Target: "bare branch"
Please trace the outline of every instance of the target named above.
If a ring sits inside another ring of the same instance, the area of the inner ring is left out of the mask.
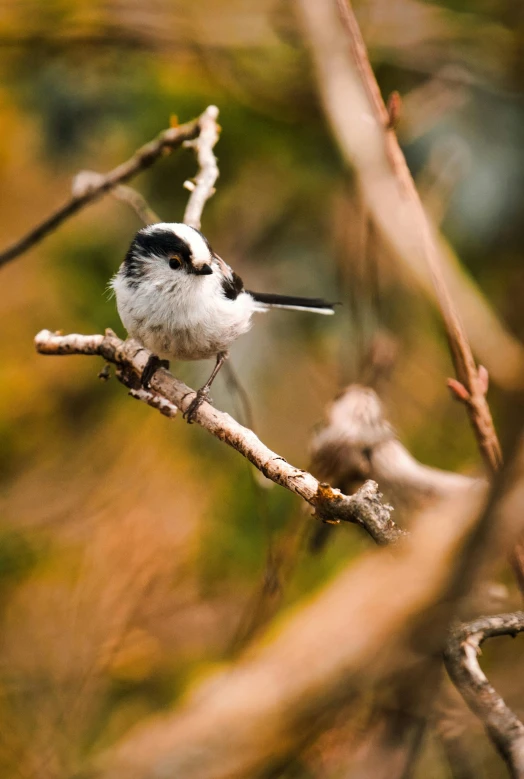
[[[231,664],[191,690],[177,709],[136,728],[96,763],[93,778],[151,779],[159,774],[187,779],[235,779],[268,776],[268,768],[301,748],[330,723],[334,712],[347,703],[361,702],[373,689],[389,690],[392,681],[439,654],[460,591],[456,587],[457,572],[466,569],[475,574],[500,541],[500,533],[514,535],[522,528],[522,515],[511,511],[499,525],[491,516],[469,500],[454,500],[435,522],[420,523],[402,546],[402,554],[386,554],[377,549],[347,567],[311,601],[285,615],[278,627]]]
[[[391,507],[381,504],[377,484],[369,480],[355,495],[349,496],[320,482],[307,472],[292,466],[283,458],[265,446],[250,429],[242,426],[226,413],[219,411],[207,403],[203,403],[196,414],[195,421],[216,437],[238,451],[269,479],[301,497],[315,509],[315,515],[321,520],[337,523],[341,521],[353,522],[362,526],[378,544],[390,544],[400,539],[404,534],[391,519]],[[58,335],[44,329],[35,337],[36,350],[42,354],[53,355],[98,355],[122,368],[119,378],[134,391],[140,387],[140,378],[150,355],[149,351],[133,340],[122,341],[109,329],[105,335]],[[164,369],[157,370],[151,380],[151,390],[183,411],[187,410],[196,393]]]
[[[114,198],[129,205],[135,211],[137,215],[146,225],[153,224],[163,221],[151,208],[145,198],[136,190],[130,186],[122,185],[118,185],[111,193]]]
[[[130,389],[129,395],[134,398],[143,402],[160,411],[160,413],[169,418],[174,418],[178,412],[178,408],[168,400],[143,388],[137,389]],[[118,378],[125,384],[125,382],[122,375],[117,374]]]
[[[116,199],[129,205],[135,212],[140,219],[147,225],[163,221],[151,208],[144,197],[136,190],[130,186],[122,185],[118,185],[109,192]],[[94,171],[85,170],[80,172],[73,178],[72,191],[73,196],[82,196],[87,192],[103,183],[104,175]]]
[[[442,268],[437,243],[397,138],[371,66],[363,39],[349,0],[337,0],[340,16],[351,45],[355,62],[368,95],[378,124],[382,129],[385,152],[398,183],[399,190],[410,201],[412,226],[418,234],[422,251],[431,273],[449,344],[457,377],[467,391],[466,405],[482,456],[491,472],[496,472],[502,463],[502,454],[485,394],[485,386],[478,372],[467,336],[450,294]]]
[[[456,398],[464,403],[483,459],[490,473],[496,473],[502,465],[502,453],[486,396],[488,385],[488,372],[482,365],[477,368],[465,329],[456,309],[448,287],[450,270],[446,266],[446,251],[430,224],[398,141],[369,60],[367,50],[349,0],[336,0],[339,14],[350,44],[352,57],[347,66],[349,83],[358,78],[364,90],[370,115],[374,118],[376,134],[370,134],[382,148],[392,182],[383,181],[378,185],[384,190],[379,194],[375,188],[380,177],[375,170],[370,183],[368,171],[362,177],[363,188],[368,197],[370,210],[380,204],[379,198],[386,196],[402,203],[404,229],[395,222],[395,235],[388,232],[389,239],[396,239],[401,234],[418,235],[419,251],[424,257],[430,272],[441,312],[458,381],[452,380],[448,383]],[[524,542],[518,541],[510,560],[520,587],[524,585]],[[348,141],[348,133],[338,132],[341,147],[351,155],[353,147]],[[326,107],[336,128],[338,119],[334,105],[326,98]],[[312,9],[311,0],[300,0],[307,19]],[[380,219],[392,208],[386,204],[380,211]],[[320,46],[316,55],[324,56]],[[380,223],[379,214],[375,212],[375,219]],[[326,71],[326,79],[331,75]]]
[[[209,106],[198,120],[200,131],[198,136],[192,140],[185,140],[183,146],[195,148],[199,165],[199,172],[193,181],[186,181],[185,186],[191,193],[184,215],[184,222],[198,229],[200,228],[202,213],[207,201],[215,192],[214,186],[219,175],[219,171],[213,149],[219,138],[219,127],[216,121],[219,109],[215,106]],[[146,225],[163,221],[151,208],[146,200],[139,192],[132,188],[124,185],[117,185],[110,191],[113,197],[129,205]],[[105,175],[92,171],[81,171],[73,180],[72,193],[74,197],[82,197],[104,185]]]
[[[128,181],[139,173],[148,168],[158,159],[178,148],[185,142],[194,140],[200,134],[202,118],[207,115],[205,111],[202,116],[186,124],[164,130],[157,138],[138,149],[131,158],[103,176],[98,182],[81,193],[72,195],[71,199],[24,236],[0,253],[0,267],[23,253],[38,243],[50,233],[60,226],[63,222],[86,206],[92,203],[124,182]]]
[[[423,210],[367,57],[366,49],[352,11],[340,0],[319,3],[314,0],[297,0],[316,66],[319,89],[327,117],[344,158],[359,176],[363,196],[371,218],[395,254],[427,293],[435,297],[434,287],[425,257],[434,270],[433,256],[438,253],[447,284],[459,306],[476,353],[498,383],[512,389],[524,386],[524,348],[501,324],[480,291],[467,276],[447,243],[430,228]],[[463,384],[462,372],[471,379],[477,374],[474,366],[458,342],[454,357]],[[437,291],[448,326],[458,337],[460,324],[439,285]],[[474,381],[470,412],[488,418],[479,381]],[[484,451],[496,448],[488,426],[479,433]]]
[[[183,221],[190,226],[200,230],[203,209],[207,201],[215,192],[214,186],[219,175],[219,171],[213,149],[219,138],[219,128],[217,121],[219,111],[216,106],[209,106],[200,118],[200,134],[194,140],[186,142],[185,146],[191,146],[195,148],[200,169],[194,180],[186,182],[185,187],[191,190],[191,194],[184,215]]]
[[[386,417],[380,398],[372,388],[354,384],[348,386],[332,403],[328,409],[326,423],[314,436],[311,447],[311,470],[321,479],[325,479],[348,494],[365,479],[370,478],[377,481],[396,506],[404,508],[410,517],[415,513],[439,502],[463,495],[473,489],[486,490],[486,481],[427,466],[418,461],[401,442]]]
[[[489,682],[477,662],[481,644],[488,638],[504,635],[515,636],[524,630],[524,611],[518,611],[514,613],[480,618],[472,622],[461,624],[452,629],[444,655],[446,666],[449,674],[470,708],[483,722],[488,733],[500,754],[507,764],[512,777],[519,779],[524,778],[524,726]]]

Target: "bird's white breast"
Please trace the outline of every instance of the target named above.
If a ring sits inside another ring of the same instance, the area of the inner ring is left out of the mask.
[[[160,357],[168,359],[196,360],[209,358],[226,349],[241,335],[249,330],[255,306],[253,298],[244,291],[234,300],[228,299],[222,291],[220,273],[203,276],[190,276],[174,270],[165,280],[145,275],[137,281],[126,279],[122,267],[111,283],[116,295],[118,311],[128,334]]]

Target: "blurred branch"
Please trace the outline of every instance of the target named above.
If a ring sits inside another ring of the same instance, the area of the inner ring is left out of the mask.
[[[200,118],[200,133],[194,140],[186,142],[185,146],[190,146],[195,149],[200,170],[193,181],[186,181],[185,186],[192,192],[184,214],[183,222],[190,226],[200,230],[202,213],[206,202],[215,192],[214,186],[219,175],[219,171],[213,149],[219,138],[219,128],[217,121],[219,111],[216,106],[209,106]]]
[[[397,179],[400,192],[404,192],[411,205],[412,221],[421,237],[422,249],[433,280],[458,380],[448,379],[448,386],[458,400],[465,404],[483,458],[490,472],[495,474],[502,465],[502,453],[486,397],[488,386],[488,372],[482,365],[477,369],[468,338],[449,291],[442,264],[444,256],[438,245],[391,123],[389,113],[382,99],[357,22],[350,5],[350,0],[336,0],[342,21],[350,39],[355,62],[379,126],[382,130],[385,151],[393,173]],[[510,558],[519,585],[524,592],[524,542],[519,540]]]
[[[449,621],[458,600],[486,560],[501,550],[501,540],[508,544],[522,528],[523,511],[491,515],[496,505],[483,512],[477,500],[452,500],[436,521],[420,523],[402,546],[402,553],[393,555],[376,550],[352,564],[311,601],[285,618],[279,627],[242,655],[239,661],[202,682],[177,710],[137,728],[99,761],[91,777],[149,779],[160,774],[195,779],[235,779],[268,776],[268,768],[300,749],[332,721],[334,712],[349,702],[360,703],[371,688],[384,690],[396,677],[437,656],[442,650]],[[522,501],[522,472],[517,481]]]
[[[412,514],[415,510],[426,507],[432,502],[451,498],[465,493],[472,488],[487,486],[485,481],[424,465],[414,458],[406,447],[402,444],[393,428],[385,416],[382,403],[376,392],[371,388],[358,385],[350,385],[333,401],[328,410],[326,424],[315,434],[311,446],[312,469],[320,479],[328,479],[344,490],[350,490],[353,485],[370,477],[377,480]]]
[[[149,167],[161,157],[180,147],[184,142],[194,140],[201,132],[201,123],[209,110],[214,107],[209,107],[201,117],[178,127],[173,127],[163,131],[157,138],[138,149],[131,158],[100,178],[97,182],[74,194],[71,199],[24,236],[0,253],[0,267],[23,253],[38,243],[50,233],[59,227],[64,221],[118,186]]]
[[[215,436],[237,450],[260,470],[266,477],[301,497],[315,509],[316,517],[327,522],[347,521],[361,525],[378,544],[389,544],[398,540],[405,534],[390,519],[391,508],[381,503],[377,485],[369,480],[354,496],[347,496],[314,478],[310,473],[294,467],[264,445],[251,430],[242,426],[226,413],[219,411],[207,403],[203,403],[195,417],[195,421]],[[60,335],[43,330],[35,338],[36,349],[42,354],[59,355],[83,354],[88,355],[99,355],[120,368],[119,379],[133,390],[140,389],[140,379],[151,353],[134,340],[121,341],[110,329],[103,335]],[[196,393],[164,369],[159,369],[150,381],[152,390],[183,411],[188,408]]]
[[[387,498],[412,523],[417,514],[450,499],[466,495],[470,491],[485,491],[487,487],[486,481],[427,466],[415,459],[399,439],[384,414],[384,409],[379,397],[373,389],[358,385],[351,385],[333,401],[328,410],[326,423],[315,435],[311,444],[311,472],[320,479],[327,481],[348,494],[359,488],[365,480],[371,478],[379,483]],[[333,528],[326,526],[314,527],[310,542],[311,551],[316,551],[323,547]]]
[[[467,337],[449,291],[450,286],[466,313],[471,302],[464,297],[462,285],[456,285],[457,275],[450,272],[449,253],[430,225],[398,141],[372,69],[359,27],[348,0],[335,0],[320,4],[312,0],[298,0],[317,66],[320,87],[327,116],[331,123],[343,154],[359,173],[363,195],[376,224],[380,226],[399,256],[419,271],[421,257],[425,259],[443,318],[458,381],[450,378],[447,385],[465,405],[483,458],[491,473],[497,472],[502,463],[502,454],[487,401],[488,373],[481,365],[478,370]],[[481,353],[488,334],[493,332],[493,321],[488,322],[482,308],[477,305],[475,316],[479,330],[470,330],[477,352]],[[514,376],[510,386],[523,386],[524,352],[519,343]],[[495,360],[505,351],[505,362],[515,358],[508,350],[508,335],[499,332]],[[519,582],[524,582],[524,572],[520,565],[524,555],[520,543],[511,560]],[[352,105],[352,122],[348,121],[347,105]]]
[[[147,225],[163,221],[151,208],[146,200],[138,191],[131,187],[124,185],[118,185],[111,193],[114,198],[129,205],[136,213],[139,218]]]
[[[312,438],[310,472],[321,481],[329,483],[346,494],[353,494],[369,479],[378,482],[388,501],[392,502],[402,518],[408,519],[413,526],[415,516],[453,499],[486,494],[488,485],[486,481],[427,466],[417,461],[400,441],[385,416],[382,403],[373,388],[350,384],[329,406],[326,423]],[[270,582],[264,581],[249,606],[245,635],[249,636],[269,622],[278,610],[285,592],[285,585],[292,574],[300,551],[306,544],[312,552],[319,551],[336,528],[328,523],[305,527],[301,517],[297,517],[279,543],[273,554]]]
[[[507,764],[512,778],[521,779],[524,775],[524,726],[492,686],[479,666],[478,659],[481,644],[488,638],[504,635],[516,636],[520,632],[524,631],[524,611],[519,611],[514,613],[480,618],[472,622],[461,624],[452,629],[444,656],[448,672],[470,708],[483,722],[488,733],[500,754]]]
[[[410,219],[414,233],[419,236],[421,251],[430,270],[446,332],[456,373],[463,391],[458,397],[465,403],[483,459],[491,472],[497,471],[502,462],[500,446],[494,427],[489,407],[486,399],[487,383],[483,374],[479,374],[465,331],[451,296],[442,270],[439,252],[434,235],[398,141],[389,112],[383,101],[358,24],[350,5],[350,0],[336,0],[341,19],[348,36],[357,70],[367,93],[371,110],[382,132],[384,147],[393,174],[397,180],[399,193],[409,202]]]
[[[145,198],[136,190],[129,186],[123,185],[119,185],[110,190],[110,193],[114,198],[129,205],[135,212],[140,219],[147,225],[163,221],[151,208]],[[80,196],[104,183],[104,175],[94,171],[81,171],[74,177],[72,187],[72,192],[74,196]]]
[[[206,202],[215,193],[214,186],[219,174],[217,163],[212,150],[218,140],[219,128],[216,122],[218,115],[218,108],[210,105],[203,113],[198,121],[199,129],[199,135],[192,140],[184,140],[184,146],[195,148],[199,164],[199,172],[193,181],[186,181],[184,186],[191,191],[184,217],[184,222],[198,229],[200,228],[201,215]],[[116,199],[129,205],[146,225],[157,223],[163,221],[154,211],[143,196],[130,186],[118,185],[110,190],[110,194]],[[73,178],[72,193],[74,197],[81,197],[104,186],[106,176],[94,171],[82,171]]]
[[[319,3],[314,0],[297,0],[317,70],[318,84],[325,111],[344,158],[358,173],[363,196],[373,220],[395,253],[426,292],[437,297],[444,317],[459,381],[465,386],[469,394],[468,409],[471,419],[476,418],[475,428],[485,459],[494,464],[500,461],[481,381],[464,337],[464,332],[451,302],[452,297],[457,301],[475,351],[498,383],[512,389],[524,386],[524,348],[502,325],[479,290],[467,276],[443,238],[435,234],[429,224],[398,142],[368,59],[366,49],[352,11],[342,0]]]

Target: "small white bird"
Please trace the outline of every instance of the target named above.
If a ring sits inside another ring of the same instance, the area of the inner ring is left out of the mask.
[[[115,292],[119,315],[129,335],[154,353],[146,367],[142,381],[146,387],[159,366],[169,367],[168,359],[197,360],[216,357],[216,365],[209,379],[199,391],[185,414],[186,419],[191,422],[199,406],[208,396],[210,387],[227,356],[228,347],[241,335],[249,330],[253,313],[278,308],[334,314],[333,305],[323,300],[253,292],[244,289],[242,280],[212,249],[208,241],[198,230],[181,223],[158,223],[142,229],[137,233],[118,272],[110,283]]]

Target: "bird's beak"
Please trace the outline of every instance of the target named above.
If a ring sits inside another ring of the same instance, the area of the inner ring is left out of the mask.
[[[197,268],[191,264],[190,268],[190,272],[196,275],[209,275],[213,273],[212,269],[209,264],[204,264]]]

